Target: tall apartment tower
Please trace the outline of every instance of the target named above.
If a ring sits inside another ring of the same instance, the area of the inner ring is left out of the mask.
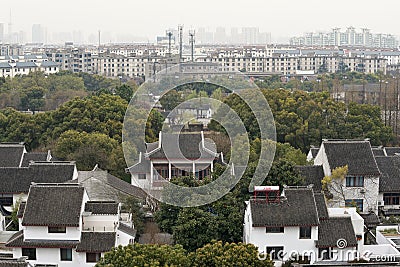
[[[44,41],[44,31],[43,27],[39,24],[33,24],[32,29],[32,43],[43,43]]]
[[[5,41],[4,36],[5,38],[4,31],[4,23],[0,23],[0,43],[4,43]]]

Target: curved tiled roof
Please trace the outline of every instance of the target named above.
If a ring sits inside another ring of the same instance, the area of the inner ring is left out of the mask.
[[[116,237],[116,233],[114,232],[82,232],[81,238],[81,242],[77,245],[76,250],[78,252],[86,252],[97,253],[110,251],[115,245]]]
[[[24,235],[22,230],[12,236],[8,242],[7,241],[6,247],[14,247],[35,248],[74,248],[78,245],[79,241],[80,240],[54,240],[38,239],[24,240]]]
[[[80,217],[83,203],[84,187],[73,184],[69,184],[67,185],[35,185],[30,188],[22,222],[22,225],[27,226],[63,226],[78,227],[80,222]]]
[[[118,214],[118,210],[119,204],[115,202],[95,201],[90,201],[85,203],[85,211],[97,215],[114,215]]]
[[[400,156],[383,157],[379,156],[375,158],[381,173],[381,176],[379,180],[379,192],[400,192]]]
[[[75,164],[70,162],[60,163],[53,163],[49,162],[49,163],[32,164],[28,167],[18,168],[0,168],[0,193],[4,194],[9,193],[28,193],[31,183],[62,183],[73,179],[75,168]]]
[[[351,216],[347,217],[332,217],[327,220],[321,221],[318,231],[318,240],[316,246],[320,248],[337,247],[337,243],[339,239],[343,239],[347,242],[347,247],[353,247],[357,246],[357,242],[356,237],[351,220]]]
[[[322,184],[321,182],[324,177],[324,173],[322,165],[310,165],[306,166],[298,166],[294,167],[299,171],[300,175],[304,177],[304,185],[307,186],[313,184],[313,188],[315,192],[320,192],[322,189]]]
[[[318,214],[313,192],[312,188],[299,188],[287,189],[287,187],[284,191],[286,198],[279,203],[268,203],[264,200],[260,199],[254,199],[250,200],[250,205],[253,224],[253,227],[263,227],[268,226],[272,227],[297,226],[310,226],[319,224]]]
[[[338,141],[324,141],[323,144],[325,151],[331,170],[332,170],[338,167],[348,166],[348,175],[380,176],[380,173],[373,154],[369,141],[346,141],[340,140]]]

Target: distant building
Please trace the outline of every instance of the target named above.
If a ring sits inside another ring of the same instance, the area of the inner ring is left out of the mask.
[[[38,24],[33,24],[32,29],[32,43],[41,44],[43,44],[45,41],[45,30],[42,25]]]
[[[335,28],[330,32],[326,33],[322,32],[310,32],[306,33],[301,37],[292,37],[290,40],[290,45],[295,46],[354,46],[363,47],[386,48],[398,48],[399,43],[397,39],[394,35],[388,34],[375,34],[371,33],[370,29],[361,29],[361,32],[357,32],[354,27],[349,27],[344,31],[340,31],[340,28]]]

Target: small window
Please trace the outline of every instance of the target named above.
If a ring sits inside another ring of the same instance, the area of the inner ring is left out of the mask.
[[[311,227],[309,226],[305,226],[307,227],[300,227],[300,233],[299,238],[302,239],[311,239]]]
[[[266,233],[284,233],[284,227],[266,227]]]
[[[319,248],[318,250],[318,254],[319,260],[329,260],[333,258],[333,250],[335,249],[331,248]]]
[[[146,174],[138,174],[138,179],[146,179]]]
[[[281,247],[267,247],[267,254],[269,255],[271,260],[283,260],[283,252],[284,248],[283,246]]]
[[[355,207],[360,211],[362,212],[363,210],[363,199],[346,199],[345,202],[345,207]]]
[[[346,176],[346,187],[364,187],[364,177],[362,176]]]
[[[72,249],[70,248],[61,248],[60,251],[60,260],[63,261],[72,261]]]
[[[22,256],[28,257],[28,260],[36,260],[36,248],[22,248]]]
[[[101,253],[86,253],[86,262],[89,263],[94,263],[99,261],[101,257]]]
[[[48,233],[66,233],[66,227],[50,227],[49,225],[48,229]]]

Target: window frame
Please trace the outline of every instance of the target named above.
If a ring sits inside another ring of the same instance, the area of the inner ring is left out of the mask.
[[[268,247],[267,245],[266,250],[266,251],[268,255],[272,255],[271,260],[284,260],[279,258],[281,255],[280,256],[281,251],[284,251],[284,246],[274,246]]]
[[[86,252],[86,263],[95,263],[99,261],[101,257],[101,253],[90,252]],[[90,259],[88,259],[88,255],[94,256],[96,259],[94,262],[93,259],[88,260]]]
[[[66,233],[66,227],[64,226],[48,226],[48,233]]]
[[[22,248],[22,256],[27,257],[28,257],[28,260],[37,260],[37,257],[36,248]],[[30,256],[34,255],[33,256],[33,257]]]
[[[139,173],[138,175],[138,179],[141,180],[146,180],[147,178],[147,177],[146,173]]]
[[[346,187],[364,187],[365,181],[364,176],[357,176],[347,175],[346,178]]]
[[[299,239],[311,239],[312,235],[312,227],[310,226],[300,226],[299,229]]]
[[[284,233],[284,227],[266,227],[266,233]]]
[[[355,207],[358,208],[362,213],[364,205],[364,200],[362,199],[345,199],[345,207]],[[354,201],[355,205],[355,206],[353,204]]]
[[[72,249],[70,248],[60,248],[60,261],[72,261]],[[68,256],[68,252],[70,252],[70,253]],[[65,253],[67,254],[64,254]],[[68,257],[69,256],[71,257]]]

